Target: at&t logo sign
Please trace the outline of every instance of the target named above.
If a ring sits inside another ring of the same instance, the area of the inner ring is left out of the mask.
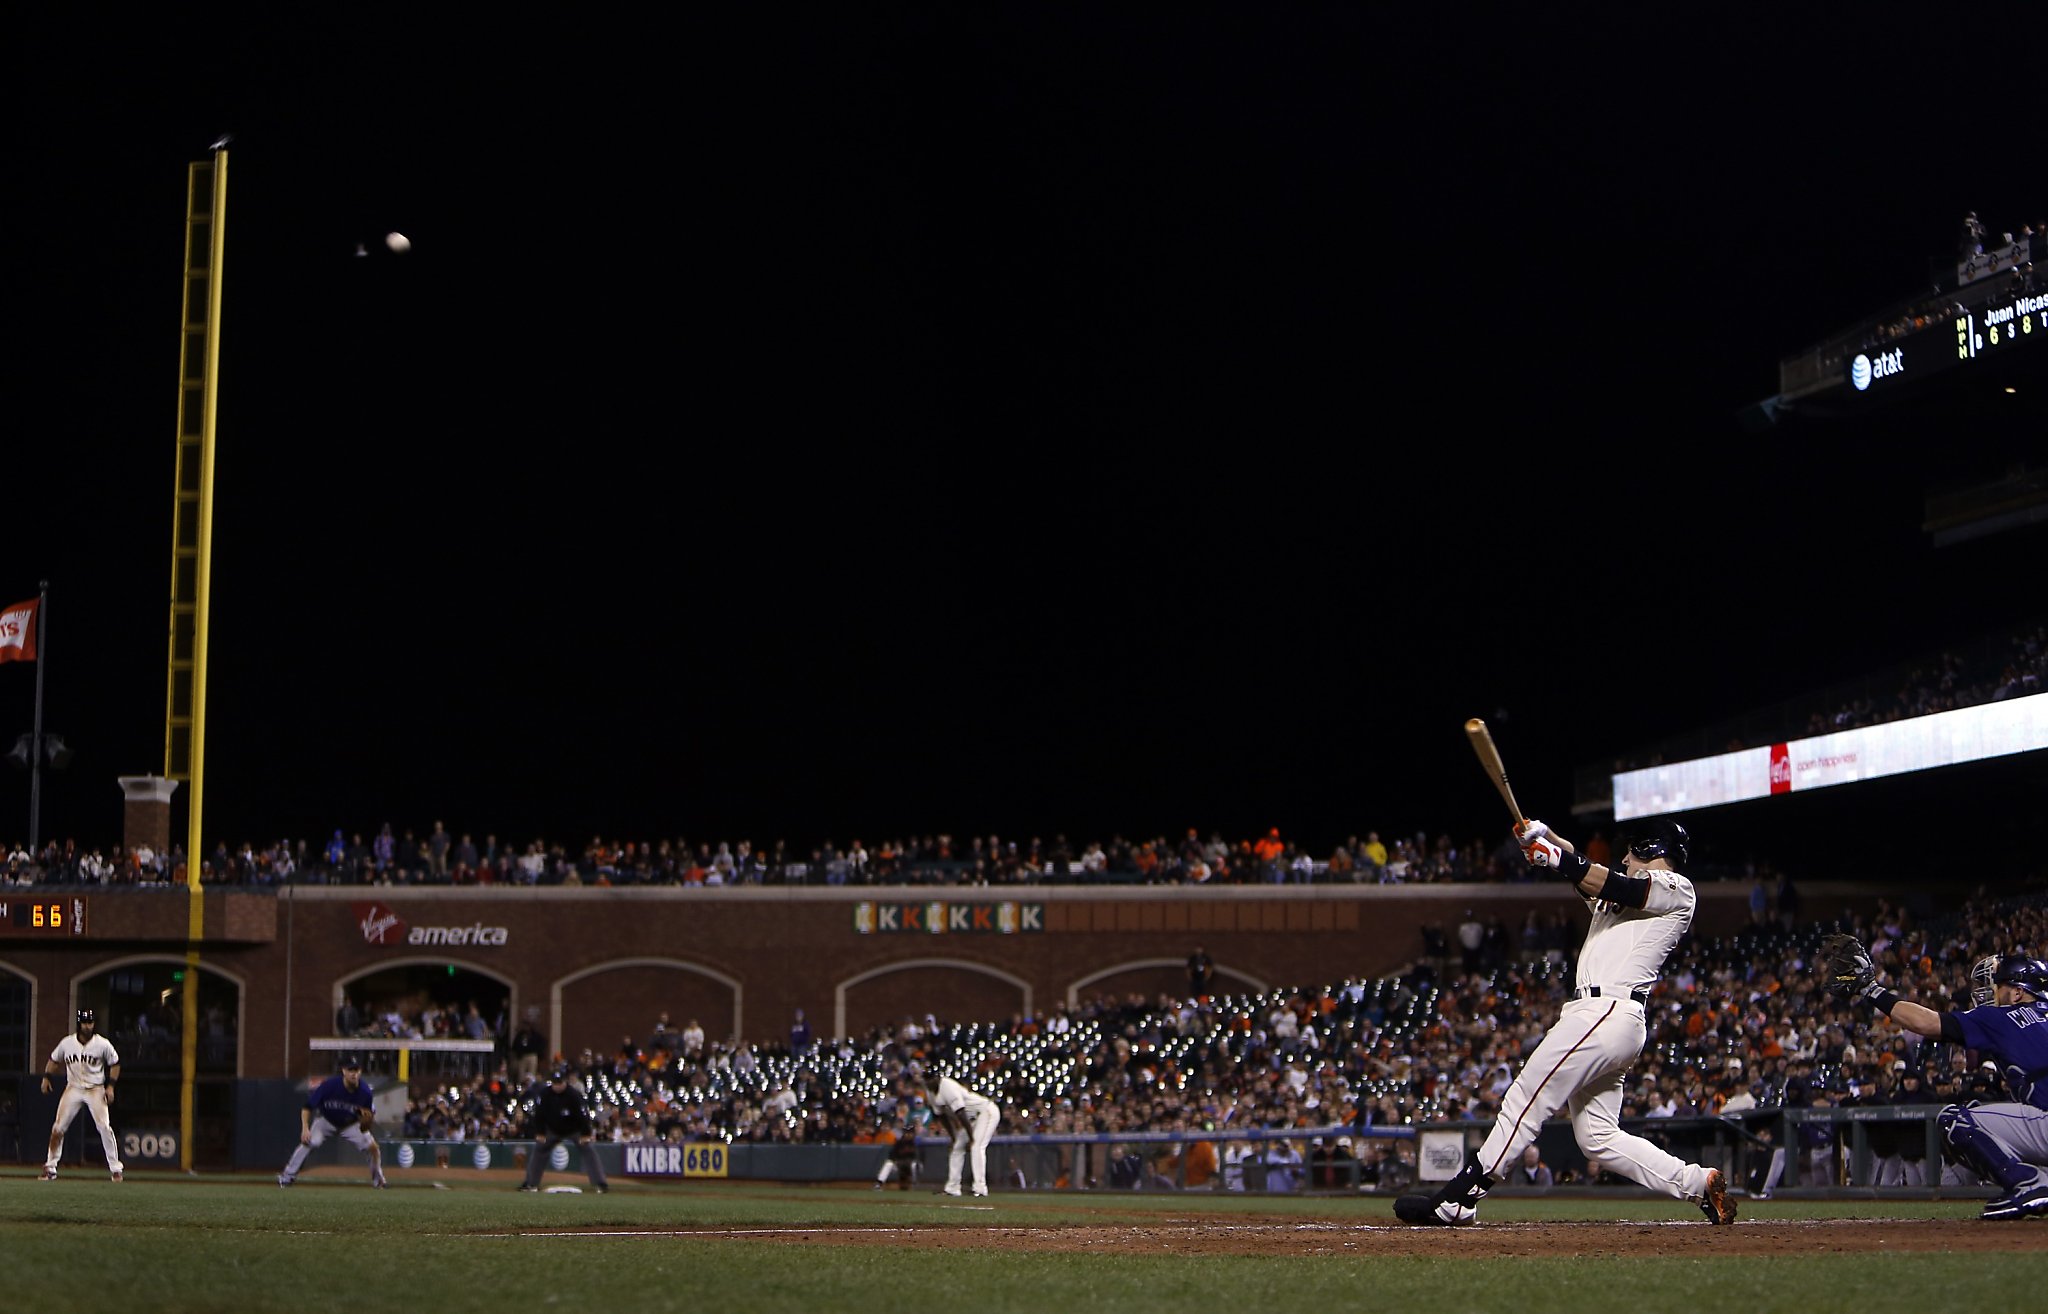
[[[1875,359],[1863,354],[1858,354],[1851,363],[1851,381],[1857,392],[1865,391],[1878,379],[1901,374],[1903,370],[1903,348],[1880,353]]]

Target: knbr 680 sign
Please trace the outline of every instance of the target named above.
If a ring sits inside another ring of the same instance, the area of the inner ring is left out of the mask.
[[[710,1178],[725,1178],[728,1170],[728,1147],[722,1142],[684,1144],[627,1144],[623,1146],[624,1174],[631,1176],[672,1176]]]

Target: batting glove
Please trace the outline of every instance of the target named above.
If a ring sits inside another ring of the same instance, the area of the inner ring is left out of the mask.
[[[1521,845],[1526,849],[1536,840],[1552,835],[1551,829],[1543,821],[1532,819],[1526,819],[1515,827],[1514,832]]]
[[[1532,865],[1554,869],[1561,864],[1563,853],[1562,847],[1552,840],[1544,837],[1537,837],[1532,841],[1524,844],[1522,850],[1525,857]]]

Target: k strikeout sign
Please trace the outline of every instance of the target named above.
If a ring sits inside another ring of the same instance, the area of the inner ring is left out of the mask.
[[[926,934],[1011,934],[1044,932],[1044,904],[1000,902],[974,903],[935,901],[924,903],[858,903],[854,909],[854,929],[861,934],[921,933]]]
[[[0,662],[17,661],[32,661],[36,659],[36,617],[39,601],[32,600],[12,605],[0,613]]]

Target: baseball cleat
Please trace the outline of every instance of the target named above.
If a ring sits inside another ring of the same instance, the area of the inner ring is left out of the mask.
[[[54,1170],[46,1169],[37,1180],[44,1181],[53,1181],[57,1179],[57,1174]]]
[[[1699,1203],[1703,1213],[1710,1223],[1716,1225],[1730,1225],[1735,1221],[1737,1209],[1736,1201],[1728,1194],[1726,1176],[1718,1169],[1709,1169],[1704,1195]]]
[[[517,1189],[520,1193],[538,1193],[539,1189],[538,1186],[521,1184]]]
[[[953,1197],[960,1197],[962,1193],[958,1187],[943,1187],[935,1190],[934,1194]]]
[[[1394,1207],[1397,1218],[1413,1225],[1436,1226],[1464,1226],[1476,1222],[1477,1214],[1476,1208],[1448,1199],[1440,1200],[1433,1196],[1411,1194],[1398,1197]]]
[[[978,1198],[985,1198],[989,1195],[989,1191],[985,1188],[979,1188],[972,1191],[972,1196]]]
[[[2028,1218],[2048,1218],[2048,1182],[2005,1195],[1990,1202],[1980,1216],[1984,1221],[2001,1221]]]
[[[111,1183],[120,1183],[124,1181],[124,1173],[121,1171],[113,1171],[110,1176]]]
[[[277,1185],[281,1188],[287,1188],[293,1185],[293,1179],[280,1174],[276,1179]]]

